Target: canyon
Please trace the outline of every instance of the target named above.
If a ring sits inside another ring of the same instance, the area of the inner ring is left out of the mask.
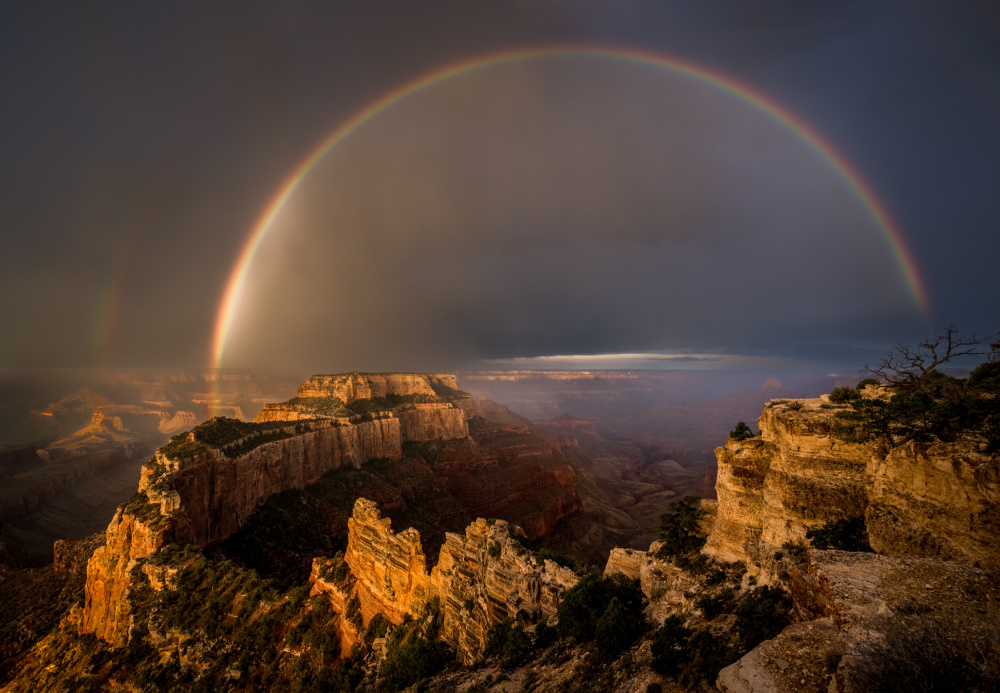
[[[421,637],[444,644],[464,667],[426,680],[431,690],[532,688],[548,692],[585,684],[630,690],[676,685],[655,666],[655,634],[645,633],[625,658],[597,665],[593,652],[579,642],[562,642],[516,669],[501,669],[485,655],[498,626],[512,622],[537,639],[575,588],[587,579],[549,549],[607,541],[608,496],[593,493],[595,458],[617,459],[623,448],[601,436],[593,421],[568,415],[530,422],[492,400],[471,397],[447,374],[348,374],[310,377],[287,402],[265,405],[253,423],[217,418],[176,437],[143,466],[138,494],[118,509],[104,536],[89,546],[82,601],[20,660],[24,672],[3,690],[26,690],[27,682],[91,680],[84,646],[114,658],[137,647],[153,647],[145,661],[177,657],[178,672],[238,678],[261,675],[244,663],[220,675],[215,658],[237,656],[216,634],[206,644],[162,616],[197,583],[213,604],[225,593],[219,617],[233,630],[289,619],[290,626],[269,630],[282,653],[271,676],[287,676],[296,661],[320,656],[326,670],[375,677],[383,658]],[[643,598],[645,618],[655,627],[675,619],[697,634],[690,641],[739,644],[747,626],[742,604],[779,597],[789,605],[788,620],[719,664],[711,681],[721,692],[863,690],[876,684],[880,662],[910,661],[900,642],[921,642],[932,657],[967,657],[969,652],[1000,653],[999,459],[974,436],[897,445],[857,441],[836,415],[847,408],[824,397],[770,400],[757,421],[760,432],[717,447],[716,499],[701,500],[697,532],[706,538],[701,551],[684,559],[638,532],[625,545],[606,549],[600,562],[605,580],[631,579]],[[873,553],[811,549],[807,533],[838,520],[861,521]],[[615,489],[652,485],[654,469],[638,455],[620,474]],[[263,600],[252,589],[213,582],[215,573],[232,574],[235,560],[260,571],[232,585],[271,584]],[[325,645],[305,647],[286,634],[320,618]],[[59,549],[61,570],[82,574],[80,551],[68,545]],[[678,493],[649,493],[649,506],[663,512]],[[69,663],[66,673],[52,673],[45,663],[57,656]],[[720,644],[693,657],[718,656]],[[203,633],[218,633],[218,621],[210,621]]]
[[[454,379],[414,374],[348,374],[344,376],[315,376],[302,385],[292,401],[266,406],[253,424],[217,418],[175,438],[143,466],[138,493],[119,509],[108,528],[106,545],[96,551],[90,562],[80,629],[121,647],[128,639],[134,571],[168,543],[190,544],[202,548],[216,544],[236,533],[265,499],[318,482],[324,474],[343,467],[358,469],[371,460],[402,461],[404,445],[435,441],[456,443],[436,464],[471,467],[496,481],[512,474],[519,478],[492,487],[480,505],[490,510],[503,510],[523,517],[534,537],[548,533],[562,517],[573,514],[578,507],[574,474],[543,441],[524,441],[483,451],[471,448],[465,418],[469,397],[456,389]],[[341,408],[357,402],[376,403],[375,410],[356,415]],[[465,483],[455,492],[475,502],[477,488]],[[393,397],[403,399],[394,406],[382,405]],[[419,394],[420,403],[405,399]],[[453,401],[465,401],[465,410]]]

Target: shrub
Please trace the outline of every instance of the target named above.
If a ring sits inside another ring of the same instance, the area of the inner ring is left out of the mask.
[[[730,432],[729,437],[730,437],[737,441],[742,441],[753,437],[754,433],[746,423],[741,421],[736,424],[734,429]]]
[[[632,580],[620,574],[616,574],[609,578],[600,578],[590,575],[586,576],[565,594],[558,610],[558,628],[561,636],[571,638],[579,642],[585,642],[594,639],[598,624],[609,608],[613,600],[617,600],[618,604],[624,611],[626,620],[634,626],[633,639],[639,635],[645,626],[645,620],[642,613],[643,603],[643,596],[637,580]],[[607,635],[609,644],[613,641],[609,631]],[[606,628],[611,628],[610,621]]]
[[[655,631],[651,645],[652,661],[652,668],[659,673],[667,675],[672,675],[679,672],[681,663],[687,656],[687,642],[691,635],[691,631],[683,625],[683,620],[674,614],[665,619],[663,624]]]
[[[725,640],[715,635],[707,628],[696,631],[689,641],[688,661],[683,670],[680,679],[681,683],[687,687],[692,688],[702,679],[714,682],[722,668],[734,661],[740,654]]]
[[[707,620],[712,620],[721,614],[731,612],[735,606],[735,594],[732,588],[727,587],[714,595],[705,594],[699,597],[695,601],[695,606],[701,610]]]
[[[719,567],[715,567],[710,569],[703,579],[703,585],[710,586],[720,584],[726,579],[726,572]]]
[[[555,562],[559,565],[570,569],[581,576],[585,571],[583,564],[576,560],[567,556],[552,551],[546,548],[543,548],[535,552],[535,559],[537,564],[541,564],[546,560],[551,560]]]
[[[638,634],[633,615],[629,614],[617,597],[613,597],[604,613],[597,622],[595,629],[595,642],[598,652],[607,660],[613,659],[634,642]]]
[[[954,358],[983,355],[982,345],[986,340],[959,335],[954,327],[949,327],[944,334],[927,340],[915,347],[899,346],[868,371],[885,383],[890,396],[874,400],[863,398],[851,402],[853,411],[842,413],[843,422],[836,431],[839,436],[855,442],[884,442],[894,447],[910,441],[922,442],[951,441],[971,432],[985,439],[985,452],[1000,451],[1000,353],[1000,342],[990,344],[991,354],[986,362],[976,367],[967,379],[954,378],[937,369]]]
[[[679,500],[670,503],[666,512],[659,517],[659,537],[662,544],[662,550],[665,554],[673,555],[697,551],[705,542],[705,538],[699,534],[699,521],[705,512],[695,506],[701,499],[696,496],[687,496]]]
[[[501,547],[499,543],[494,541],[490,541],[487,548],[487,552],[490,557],[494,558],[498,558],[501,554]]]
[[[842,519],[828,522],[820,528],[814,528],[807,531],[806,536],[811,542],[813,547],[821,550],[834,549],[858,552],[871,552],[872,550],[869,544],[864,518],[859,517],[850,519]]]
[[[378,638],[384,637],[391,623],[380,613],[376,613],[369,622],[368,626],[365,632],[364,637],[366,644],[370,645]]]
[[[857,383],[855,389],[859,391],[869,386],[877,386],[881,384],[876,378],[870,377],[866,377]]]
[[[534,646],[538,649],[545,649],[554,643],[558,638],[558,632],[556,628],[549,626],[546,620],[542,620],[537,625],[535,629],[535,635]]]
[[[859,399],[861,395],[858,390],[847,387],[835,387],[829,396],[829,401],[835,404],[848,403],[851,401]]]
[[[506,669],[512,669],[516,668],[526,661],[532,650],[532,643],[520,623],[508,616],[489,630],[483,654],[488,657],[497,657],[500,666]]]
[[[786,593],[780,589],[764,586],[745,594],[735,607],[736,623],[735,627],[739,635],[744,651],[748,651],[763,641],[776,637],[790,622],[791,602]]]
[[[395,629],[390,637],[385,657],[379,669],[379,676],[383,678],[390,690],[402,690],[423,679],[433,676],[442,670],[446,664],[454,659],[454,653],[448,645],[442,642],[427,640],[419,636],[417,627],[400,627]]]
[[[794,400],[787,402],[786,408],[791,411],[795,411],[796,412],[801,410],[804,406],[801,401]]]

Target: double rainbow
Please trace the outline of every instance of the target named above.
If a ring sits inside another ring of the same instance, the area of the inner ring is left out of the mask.
[[[653,53],[618,47],[571,47],[521,49],[491,54],[470,59],[433,71],[386,94],[338,126],[294,169],[269,203],[245,243],[230,276],[217,316],[212,351],[212,361],[216,369],[220,367],[234,316],[248,272],[258,248],[287,201],[310,171],[326,154],[373,117],[410,96],[436,84],[473,71],[502,64],[551,57],[585,57],[624,61],[671,71],[717,88],[738,98],[765,113],[784,126],[823,158],[854,193],[868,211],[883,235],[897,261],[903,278],[914,303],[923,315],[927,316],[929,303],[926,288],[900,231],[870,187],[851,164],[813,129],[795,115],[770,98],[722,74],[689,62]]]

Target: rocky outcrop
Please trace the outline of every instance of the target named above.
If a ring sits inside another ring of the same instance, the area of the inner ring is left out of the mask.
[[[391,530],[391,519],[382,517],[375,503],[360,498],[355,502],[354,512],[348,523],[348,547],[345,553],[345,560],[359,583],[358,592],[365,623],[376,613],[381,613],[394,623],[400,623],[407,614],[418,615],[431,598],[430,581],[426,568],[426,561],[418,532],[410,527],[396,534]]]
[[[610,553],[608,560],[603,573],[605,577],[609,577],[614,574],[618,573],[622,574],[631,579],[639,579],[642,567],[646,560],[648,554],[644,551],[638,551],[630,549],[618,548],[613,548]]]
[[[797,623],[784,630],[777,638],[764,643],[721,672],[717,684],[726,693],[835,691],[856,692],[880,689],[869,676],[908,660],[916,681],[927,673],[915,671],[921,667],[955,667],[950,675],[959,676],[959,660],[967,657],[974,665],[1000,661],[1000,588],[995,577],[970,566],[931,558],[878,556],[874,554],[809,550],[805,565],[792,571],[790,583]],[[916,642],[924,642],[925,649],[914,648]]]
[[[492,523],[479,519],[467,528],[464,535],[448,534],[437,564],[431,574],[431,582],[440,596],[443,613],[442,637],[454,647],[460,659],[467,663],[475,660],[485,643],[489,628],[504,618],[518,616],[534,622],[555,616],[563,594],[578,581],[576,573],[549,560],[538,560],[522,546],[516,537],[518,529],[501,520]]]
[[[807,530],[835,520],[865,517],[872,546],[879,553],[926,555],[995,567],[1000,566],[1000,545],[995,541],[1000,529],[1000,456],[977,453],[971,443],[910,444],[889,450],[877,445],[851,442],[837,434],[837,410],[822,399],[770,402],[757,422],[762,434],[740,442],[731,438],[715,452],[718,460],[718,515],[704,552],[722,561],[743,561],[766,582],[775,573],[775,555],[787,542],[804,543]]]
[[[144,467],[139,491],[149,491],[151,500],[160,503],[162,512],[173,516],[179,539],[202,547],[228,537],[241,526],[261,501],[279,492],[295,488],[300,489],[316,481],[327,471],[343,466],[359,467],[365,461],[375,458],[400,459],[401,441],[399,422],[394,419],[381,419],[362,423],[333,426],[323,420],[312,424],[309,429],[285,439],[265,443],[242,455],[230,458],[222,451],[214,450],[177,462],[158,452],[155,460],[169,470],[168,490],[164,493],[153,491],[150,481],[155,465]]]
[[[94,634],[119,647],[127,642],[131,610],[129,603],[133,568],[169,542],[183,542],[202,547],[227,537],[242,525],[261,501],[279,492],[305,486],[318,480],[327,471],[345,465],[357,467],[367,460],[380,457],[399,459],[401,447],[398,419],[382,419],[355,424],[336,425],[328,420],[269,430],[269,434],[288,436],[252,447],[253,440],[240,439],[223,448],[203,446],[200,452],[178,459],[170,456],[169,446],[157,452],[156,457],[143,467],[139,490],[133,500],[119,508],[107,531],[106,545],[95,552],[88,565],[85,599],[80,631]],[[251,447],[244,454],[233,454],[232,445]]]
[[[154,507],[131,504],[121,506],[107,528],[105,545],[95,550],[87,565],[84,608],[79,627],[80,634],[91,633],[115,646],[127,645],[132,609],[130,595],[132,584],[132,569],[172,540],[172,526]]]
[[[321,398],[336,397],[347,403],[360,399],[384,398],[390,395],[403,396],[417,394],[436,397],[435,387],[458,391],[457,377],[451,374],[395,373],[353,373],[333,375],[314,375],[299,387],[296,396],[300,398]]]
[[[360,400],[375,400],[384,411],[378,412],[378,417],[398,419],[402,441],[425,442],[436,439],[451,440],[468,436],[465,411],[472,401],[471,397],[458,390],[456,376],[445,374],[392,373],[385,374],[346,373],[346,374],[313,376],[299,387],[296,397],[287,402],[266,405],[254,420],[259,423],[304,421],[322,418],[347,423],[358,420],[355,411],[345,406]]]
[[[578,581],[575,573],[550,561],[538,561],[520,543],[515,535],[519,531],[506,522],[480,519],[467,528],[464,535],[448,533],[434,569],[428,573],[419,535],[413,528],[394,534],[389,519],[383,517],[373,502],[358,498],[349,526],[349,542],[345,559],[356,581],[356,590],[365,624],[378,612],[397,624],[407,616],[418,616],[428,604],[437,603],[442,611],[441,637],[454,648],[461,662],[470,663],[476,659],[484,644],[489,627],[506,617],[518,615],[533,621],[555,615],[563,593]]]
[[[612,549],[603,573],[605,577],[619,573],[631,579],[639,580],[641,590],[649,602],[645,614],[655,623],[662,623],[665,617],[678,611],[688,604],[687,592],[697,584],[698,580],[693,574],[678,567],[670,561],[659,558],[661,546],[660,542],[654,542],[647,551],[618,548]]]
[[[467,437],[468,429],[462,409],[448,403],[419,403],[398,408],[394,412],[400,423],[402,441],[426,442],[437,439],[448,440]]]
[[[872,456],[865,474],[865,488],[868,500],[866,523],[872,548],[879,553],[895,555],[928,555],[1000,570],[1000,463],[1000,455],[988,455],[975,451],[975,444],[963,441],[948,443],[922,444],[909,443],[891,450],[887,456]]]

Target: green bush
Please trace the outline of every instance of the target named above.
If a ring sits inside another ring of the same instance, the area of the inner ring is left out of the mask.
[[[385,658],[379,668],[379,676],[390,690],[401,690],[438,673],[450,662],[454,659],[454,653],[446,643],[425,639],[418,634],[419,629],[411,625],[407,627],[400,626],[395,629],[389,639]]]
[[[836,387],[829,395],[829,402],[836,404],[848,403],[858,399],[862,396],[859,391],[855,389],[847,387]]]
[[[689,658],[680,677],[680,683],[689,688],[693,688],[699,681],[704,680],[714,682],[722,668],[736,660],[741,655],[725,639],[717,636],[709,629],[705,628],[695,632],[689,641]]]
[[[754,433],[746,423],[740,420],[729,434],[729,437],[737,441],[742,441],[754,437]]]
[[[790,618],[791,602],[787,594],[780,589],[764,586],[749,592],[741,598],[734,610],[736,617],[735,627],[744,651],[748,651],[762,642],[775,637],[791,622]]]
[[[851,401],[853,411],[839,413],[840,423],[834,432],[840,437],[855,442],[877,442],[895,446],[908,442],[952,441],[972,433],[984,440],[983,450],[989,454],[1000,450],[1000,361],[994,344],[989,345],[993,353],[989,359],[972,370],[968,378],[954,378],[936,368],[955,357],[981,354],[979,345],[985,340],[959,337],[951,327],[946,334],[911,348],[901,346],[884,358],[873,371],[885,380],[888,396],[874,400],[863,398]]]
[[[532,650],[532,643],[521,625],[511,617],[507,617],[492,627],[488,632],[483,654],[487,657],[496,657],[500,665],[505,669],[512,669],[516,668],[526,661]]]
[[[692,632],[683,625],[683,620],[674,614],[665,619],[663,623],[654,633],[651,645],[652,661],[652,668],[659,673],[667,675],[673,675],[679,673],[682,663],[687,657],[687,644]]]
[[[701,610],[707,620],[713,620],[718,616],[723,614],[732,612],[736,605],[735,598],[735,593],[732,588],[726,587],[714,595],[710,594],[706,594],[702,595],[695,600],[695,606]]]
[[[662,543],[662,552],[667,555],[674,555],[694,552],[700,549],[706,539],[700,533],[699,522],[705,512],[694,506],[701,501],[699,497],[691,495],[670,503],[666,512],[659,517],[659,538]]]
[[[632,644],[638,636],[633,614],[629,614],[618,598],[613,596],[604,613],[596,623],[595,632],[595,646],[604,659],[609,660],[613,659]]]
[[[545,649],[554,643],[558,638],[558,632],[556,628],[548,625],[547,621],[543,619],[536,625],[535,632],[534,647],[537,649]]]
[[[824,550],[833,549],[858,552],[871,552],[872,550],[869,544],[865,522],[863,517],[848,519],[842,519],[828,522],[821,527],[808,530],[805,534],[814,548]]]
[[[867,377],[858,382],[855,389],[859,391],[869,386],[876,386],[880,385],[880,381],[875,378],[871,377]]]
[[[583,564],[576,560],[567,556],[552,551],[546,548],[541,548],[534,554],[536,564],[542,565],[545,560],[551,560],[555,562],[559,565],[570,569],[581,576],[585,571]]]
[[[384,637],[391,623],[380,613],[376,613],[369,622],[364,635],[364,640],[369,647],[377,638]]]
[[[634,626],[633,639],[639,635],[645,627],[645,620],[642,612],[644,599],[637,580],[632,580],[620,574],[616,574],[607,579],[590,575],[586,576],[565,594],[558,610],[558,627],[561,637],[570,638],[578,642],[586,642],[594,639],[598,623],[606,613],[613,600],[617,600],[618,604],[623,610],[628,621]],[[606,643],[617,642],[608,630]],[[611,628],[613,623],[609,622],[607,628]]]

